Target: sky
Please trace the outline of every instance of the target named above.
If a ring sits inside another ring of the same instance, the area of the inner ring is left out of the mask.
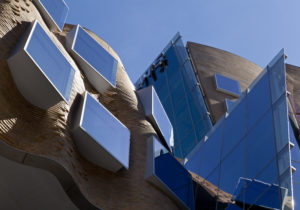
[[[184,42],[190,41],[214,47],[231,52],[247,59],[264,68],[282,48],[286,48],[287,62],[300,67],[300,0],[146,0],[65,0],[70,9],[66,23],[79,24],[91,30],[107,42],[117,53],[120,57],[131,80],[135,82],[169,42],[176,32],[181,32]]]

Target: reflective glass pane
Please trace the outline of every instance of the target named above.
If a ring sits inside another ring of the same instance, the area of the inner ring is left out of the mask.
[[[285,56],[283,52],[277,59],[277,60],[272,66],[268,66],[268,73],[270,76],[270,82],[272,97],[272,102],[274,103],[282,94],[286,92],[286,87],[285,68],[285,62],[284,64]]]
[[[225,98],[225,105],[226,111],[229,111],[232,106],[233,106],[235,102],[229,99]]]
[[[153,115],[158,125],[167,144],[170,146],[170,142],[173,136],[173,130],[172,126],[164,109],[160,102],[158,97],[155,91],[153,89]]]
[[[270,97],[270,92],[268,74],[265,74],[258,82],[253,88],[247,96],[247,101],[248,105],[247,106],[248,109],[247,120],[248,118],[247,125],[249,131],[256,123],[259,118],[261,118],[264,113],[269,109],[271,104]]]
[[[232,195],[234,191],[239,182],[240,178],[244,177],[245,158],[245,154],[244,150],[245,146],[245,141],[243,141],[222,161],[221,166],[220,185],[220,189]]]
[[[272,119],[272,112],[269,110],[261,120],[257,124],[252,131],[248,135],[246,139],[246,178],[255,178],[268,163],[275,157],[274,134]]]
[[[278,155],[278,162],[279,176],[283,174],[290,166],[291,162],[290,161],[290,153],[289,146],[286,146]]]
[[[78,27],[78,30],[76,40],[74,44],[73,50],[75,51],[87,62],[100,74],[108,81],[113,85],[116,86],[117,61],[94,39],[81,27]]]
[[[50,81],[65,99],[67,101],[69,100],[69,96],[71,91],[73,80],[75,72],[67,60],[64,56],[52,41],[40,25],[40,24],[36,23],[34,30],[25,50],[28,51],[27,52],[36,63],[44,74]]]
[[[193,149],[196,144],[196,136],[194,130],[192,130],[182,141],[181,139],[182,150],[184,157],[189,154],[189,152]]]
[[[98,102],[91,96],[87,93],[82,119],[81,126],[86,133],[91,137],[107,151],[115,157],[119,161],[124,165],[128,167],[129,161],[129,145],[130,133],[128,129],[117,119],[103,106]]]
[[[273,105],[273,109],[274,125],[276,136],[276,142],[277,152],[281,151],[282,148],[288,144],[289,144],[289,140],[288,121],[287,102],[287,99],[285,95],[286,94],[282,95],[280,99]]]
[[[172,99],[173,105],[176,106],[176,104],[180,103],[184,100],[186,100],[185,97],[186,99],[185,90],[183,84],[179,79],[175,84],[172,84],[170,88],[170,92]]]
[[[155,167],[154,171],[156,176],[178,197],[189,207],[192,209],[194,208],[193,187],[191,176],[187,170],[169,153],[163,148],[157,140],[155,140],[154,147]],[[176,174],[176,176],[173,175]]]
[[[180,66],[179,62],[174,49],[172,46],[171,48],[169,48],[165,55],[166,55],[166,57],[168,61],[168,66],[166,70],[166,72],[169,80],[173,75],[173,72],[178,70]]]
[[[219,180],[220,168],[219,166],[205,179],[208,181],[214,185],[214,186],[218,187],[219,185]]]
[[[240,87],[240,83],[237,81],[225,76],[215,73],[215,79],[217,90],[237,96],[240,96],[242,92]]]
[[[40,2],[44,7],[47,11],[58,27],[62,30],[65,23],[66,18],[68,13],[68,8],[64,0],[39,0]]]
[[[264,185],[268,188],[263,189],[263,191],[259,191],[257,194],[257,200],[253,203],[252,204],[252,208],[256,208],[254,207],[260,208],[258,207],[269,209],[281,209],[280,194],[280,187],[277,185],[270,185],[266,184]],[[261,183],[262,186],[265,183]],[[253,186],[257,188],[259,187],[257,186]],[[258,183],[257,181],[256,183]]]
[[[246,100],[242,100],[230,114],[225,120],[223,147],[222,153],[222,157],[224,157],[245,135],[246,133]]]
[[[221,124],[212,134],[204,144],[203,155],[201,166],[200,175],[204,178],[206,178],[217,166],[220,162],[220,157],[221,149],[223,134],[223,124]]]
[[[176,122],[177,132],[178,136],[181,140],[185,138],[188,133],[191,132],[192,129],[194,129],[193,125],[193,121],[191,120],[189,111],[187,108],[187,104],[186,100],[183,100],[175,109]]]
[[[272,183],[278,184],[278,174],[276,158],[275,158],[255,177],[256,180],[269,184],[274,184]]]
[[[202,158],[203,151],[202,153],[204,146],[204,142],[198,149],[189,159],[185,166],[187,169],[188,170],[193,172],[199,175],[200,175],[200,171]]]
[[[300,184],[300,162],[297,162],[293,161],[292,164],[292,166],[296,168],[296,170],[293,174],[293,182],[296,183]],[[299,198],[300,200],[300,197]]]

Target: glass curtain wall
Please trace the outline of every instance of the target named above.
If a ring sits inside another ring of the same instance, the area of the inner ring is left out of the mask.
[[[153,85],[172,124],[174,129],[174,153],[176,157],[184,158],[204,136],[212,127],[212,124],[198,83],[189,57],[180,35],[178,32],[158,57],[148,69],[140,78],[136,83],[137,90],[152,85]]]
[[[227,208],[242,209],[248,209],[254,207],[266,207],[274,209],[293,209],[293,195],[292,172],[290,153],[287,101],[286,92],[285,63],[284,64],[285,57],[283,49],[272,61],[248,89],[225,115],[214,127],[204,139],[204,141],[197,145],[187,158],[186,168],[194,172],[203,177],[206,181],[211,183],[218,187],[220,191],[224,191],[232,195],[232,200],[235,201],[235,207],[231,206]]]

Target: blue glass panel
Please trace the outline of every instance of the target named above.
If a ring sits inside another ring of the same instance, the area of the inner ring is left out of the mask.
[[[219,180],[220,170],[220,166],[219,166],[205,179],[217,187],[219,186]]]
[[[228,210],[242,210],[242,208],[234,204],[229,204],[229,206],[225,209]]]
[[[256,124],[257,120],[261,118],[264,113],[269,109],[271,104],[269,83],[268,74],[265,74],[258,82],[253,88],[247,96],[248,107],[247,126],[248,130],[249,130]]]
[[[204,147],[204,143],[202,142],[200,147],[197,150],[189,159],[185,166],[187,170],[191,171],[199,175],[200,175],[200,170],[201,166],[202,156],[203,152],[202,152]]]
[[[220,155],[222,142],[223,134],[223,124],[221,124],[213,133],[204,144],[203,155],[203,160],[201,164],[200,177],[201,175],[204,179],[205,178],[211,173],[213,169],[215,169],[220,162]]]
[[[235,102],[229,99],[225,98],[225,105],[226,111],[229,111],[231,107],[235,104]]]
[[[197,142],[196,140],[196,136],[194,130],[193,130],[181,141],[182,149],[182,150],[184,157],[189,154],[189,152],[193,149]]]
[[[69,96],[71,91],[73,80],[75,72],[69,63],[60,51],[48,36],[41,26],[37,22],[34,30],[25,50],[28,51],[27,52],[36,63],[44,74],[51,82],[65,99],[67,101],[69,100]]]
[[[258,200],[253,203],[252,205],[255,207],[263,207],[267,209],[281,209],[280,194],[279,194],[281,189],[280,189],[278,185],[270,185],[272,186],[265,185],[269,187],[262,193],[257,196]],[[256,186],[255,186],[253,187],[258,187]],[[255,194],[254,195],[255,197]]]
[[[78,30],[76,40],[73,49],[84,59],[100,74],[108,81],[113,85],[115,86],[116,84],[117,62],[118,63],[116,59],[112,56],[95,40],[81,27],[78,27]]]
[[[155,150],[154,149],[155,155],[155,174],[163,183],[167,185],[169,189],[177,195],[190,209],[194,209],[193,186],[191,176],[188,172],[171,154],[166,152],[163,148],[158,141],[153,141],[155,142],[154,146]],[[173,175],[176,174],[176,176]]]
[[[274,134],[272,119],[272,112],[269,110],[263,118],[258,122],[256,126],[249,134],[246,139],[246,178],[255,178],[264,167],[275,157]]]
[[[286,146],[278,155],[278,162],[279,176],[280,176],[289,168],[291,163],[290,160],[290,153],[289,146]]]
[[[223,161],[221,166],[220,185],[220,189],[228,193],[233,194],[234,191],[241,177],[244,177],[244,172],[245,162],[244,158],[245,154],[244,149],[245,145],[245,141],[242,141]]]
[[[245,122],[246,116],[246,100],[242,100],[230,114],[226,119],[224,125],[225,123],[224,132],[224,139],[223,144],[222,157],[224,157],[241,139],[245,136],[246,130],[246,120]]]
[[[259,175],[254,178],[257,180],[265,183],[272,184],[278,184],[278,172],[277,167],[276,158],[274,158],[259,174]]]
[[[289,123],[289,134],[290,140],[294,145],[294,146],[291,150],[291,160],[294,160],[300,162],[300,149],[299,147],[296,139],[292,128],[291,125],[290,120]]]
[[[240,96],[242,92],[240,86],[239,82],[237,81],[222,75],[215,73],[215,79],[217,90],[237,96]]]
[[[294,195],[294,210],[300,210],[300,184],[295,184],[294,182],[294,193],[293,191]]]
[[[281,200],[282,204],[281,206],[287,206],[291,205],[288,203],[291,201],[292,195],[292,183],[291,174],[290,170],[287,170],[286,173],[285,173],[280,177],[279,181],[281,189],[281,193],[280,191],[281,196]]]
[[[178,60],[177,56],[175,52],[175,50],[172,46],[171,48],[169,48],[165,55],[166,55],[166,57],[168,61],[168,66],[166,70],[168,78],[171,78],[173,74],[173,72],[177,70],[178,68],[179,70],[180,64]]]
[[[278,58],[276,58],[277,60],[272,62],[271,66],[268,66],[268,73],[270,76],[270,82],[272,97],[272,102],[274,103],[283,93],[284,95],[286,91],[286,87],[285,68],[285,62],[284,64],[285,56],[283,50]]]
[[[206,120],[202,120],[194,126],[196,126],[196,128],[197,142],[200,142],[208,131],[209,129],[209,125],[207,125],[207,121]]]
[[[128,129],[122,124],[104,107],[99,103],[91,96],[87,94],[81,126],[88,135],[90,136],[98,143],[110,153],[119,161],[125,166],[129,164],[129,150],[125,148],[129,148],[124,139],[130,139],[130,133]]]
[[[296,170],[293,174],[293,182],[296,183],[300,184],[300,162],[297,162],[293,161],[292,164],[292,166],[296,168]]]
[[[160,102],[158,97],[155,91],[153,91],[153,115],[158,125],[167,144],[170,146],[170,141],[172,137],[173,130],[172,126],[164,109]]]
[[[61,30],[63,29],[68,12],[68,8],[64,0],[39,0],[40,2],[44,7],[52,18],[56,24],[60,29]]]
[[[191,133],[191,129],[193,129],[193,121],[191,120],[189,111],[187,108],[187,104],[186,100],[184,100],[176,107],[175,108],[175,115],[177,131],[178,136],[181,140],[186,137],[186,136],[190,131]]]
[[[273,109],[274,125],[276,136],[276,142],[277,152],[281,151],[282,148],[288,144],[289,144],[289,140],[288,121],[287,100],[285,94],[283,95],[282,95],[280,99],[273,105]]]
[[[172,99],[172,101],[175,108],[176,104],[180,103],[183,101],[181,100],[186,100],[185,89],[182,82],[179,79],[176,83],[171,85],[170,88],[170,92]]]

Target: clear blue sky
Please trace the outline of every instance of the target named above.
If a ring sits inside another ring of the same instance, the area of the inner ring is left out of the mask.
[[[219,48],[239,55],[263,67],[272,59],[281,48],[285,48],[288,56],[288,63],[300,66],[300,0],[146,0],[65,0],[71,9],[67,21],[68,23],[79,24],[90,29],[110,44],[119,55],[133,83],[141,75],[177,31],[181,33],[185,42],[191,41]]]

